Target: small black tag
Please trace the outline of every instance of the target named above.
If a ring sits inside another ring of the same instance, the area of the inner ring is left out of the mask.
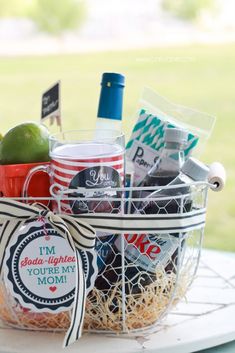
[[[50,117],[60,117],[60,81],[59,81],[49,89],[43,93],[42,98],[41,118],[41,122],[42,121]]]

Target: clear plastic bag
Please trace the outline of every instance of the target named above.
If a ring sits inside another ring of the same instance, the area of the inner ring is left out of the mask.
[[[189,108],[172,103],[157,94],[149,88],[145,88],[140,100],[136,123],[126,147],[126,155],[134,164],[135,173],[134,180],[134,185],[138,186],[147,173],[156,161],[164,145],[164,133],[166,127],[175,127],[182,128],[188,131],[188,141],[184,149],[186,159],[191,155],[198,157],[201,155],[212,132],[215,122],[215,117],[209,115]]]
[[[198,111],[188,107],[173,103],[169,101],[165,98],[159,95],[149,88],[144,88],[142,96],[140,100],[140,105],[141,109],[146,109],[149,113],[158,115],[158,117],[175,125],[187,129],[193,134],[199,137],[199,141],[197,145],[194,149],[193,153],[196,157],[200,157],[213,130],[217,118],[206,113]]]

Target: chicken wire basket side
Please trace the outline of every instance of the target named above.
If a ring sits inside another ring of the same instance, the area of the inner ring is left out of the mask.
[[[84,189],[68,190],[63,190],[54,194],[51,203],[58,213],[67,213],[93,226],[97,232],[96,246],[98,273],[94,287],[87,296],[84,323],[84,330],[91,332],[130,333],[153,328],[185,294],[193,279],[197,269],[204,231],[208,184],[204,183],[195,183],[190,185],[190,192],[185,193],[185,186],[174,187],[174,192],[164,198],[157,195],[151,198],[133,198],[133,193],[141,189],[135,188],[105,189],[90,190],[84,194]],[[0,289],[0,317],[8,325],[23,329],[62,331],[68,329],[71,319],[71,311],[64,311],[56,314],[44,312],[39,313],[23,308],[15,298],[10,294],[3,277]],[[161,187],[161,189],[170,190],[172,187]]]
[[[75,190],[66,190],[62,193],[63,197],[67,194],[70,198],[69,204],[73,207],[78,207],[87,213],[74,217],[79,217],[93,226],[97,231],[97,241],[96,246],[99,272],[96,280],[94,289],[88,294],[84,328],[92,332],[108,332],[129,333],[153,327],[186,293],[195,275],[199,260],[205,223],[208,183],[194,183],[189,186],[165,187],[155,187],[154,191],[166,190],[171,192],[169,196],[161,197],[157,193],[151,198],[131,198],[147,190],[153,191],[153,187],[117,189],[115,194],[112,189],[111,198],[106,189],[89,190],[89,197],[73,198]],[[103,192],[107,194],[105,198],[96,197]],[[65,206],[65,198],[61,207]],[[68,213],[72,211],[68,207]]]

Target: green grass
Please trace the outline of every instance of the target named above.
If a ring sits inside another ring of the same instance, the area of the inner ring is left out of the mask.
[[[212,136],[203,156],[203,160],[208,163],[215,161],[223,162],[228,174],[228,180],[225,190],[220,193],[209,192],[209,204],[205,240],[206,247],[235,251],[235,190],[234,186],[235,176],[235,137],[235,45],[225,45],[221,46],[199,46],[153,49],[146,50],[73,55],[26,58],[0,58],[0,132],[5,133],[7,129],[20,122],[27,120],[38,120],[40,115],[40,94],[54,82],[61,78],[62,84],[62,108],[64,129],[80,129],[92,127],[95,123],[99,92],[100,74],[105,71],[115,71],[124,73],[127,79],[126,83],[124,107],[124,122],[125,132],[129,134],[134,123],[139,97],[144,86],[151,87],[160,94],[177,103],[189,106],[216,116],[217,122]]]

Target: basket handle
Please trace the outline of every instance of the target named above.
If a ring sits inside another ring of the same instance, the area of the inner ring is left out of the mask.
[[[212,190],[217,192],[222,190],[224,188],[226,181],[226,172],[224,167],[221,163],[217,162],[213,162],[209,167],[210,170],[209,171],[208,180],[211,185],[213,185],[211,188]]]

